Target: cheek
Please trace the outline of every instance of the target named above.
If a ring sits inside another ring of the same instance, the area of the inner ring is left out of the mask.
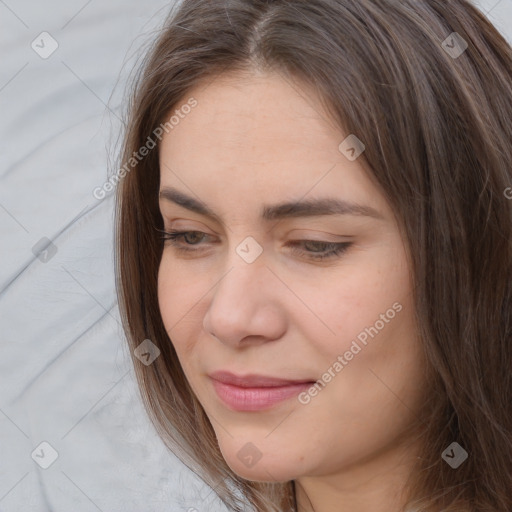
[[[157,291],[160,312],[164,326],[183,366],[193,346],[193,340],[198,338],[190,331],[200,329],[202,325],[197,309],[198,298],[204,294],[197,289],[199,280],[190,278],[176,268],[175,262],[164,256],[159,267]]]
[[[158,301],[160,312],[163,322],[168,334],[173,324],[173,317],[175,314],[174,304],[176,303],[174,296],[176,289],[172,285],[172,280],[163,259],[159,266],[157,286]]]
[[[374,435],[372,424],[388,425],[392,431],[394,422],[403,414],[407,416],[408,411],[403,408],[404,402],[414,409],[421,393],[423,364],[421,346],[417,333],[414,308],[407,279],[398,279],[390,283],[386,281],[374,282],[375,288],[346,289],[340,296],[337,303],[338,307],[331,310],[331,318],[339,317],[336,334],[330,342],[317,345],[321,349],[324,366],[321,381],[326,382],[319,394],[317,405],[323,404],[327,410],[331,403],[343,403],[343,412],[339,413],[338,419],[342,425],[357,423],[370,435]]]
[[[363,348],[374,336],[377,329],[379,333],[378,338],[397,329],[405,317],[412,314],[412,308],[409,304],[411,292],[407,269],[399,259],[384,258],[373,264],[368,263],[355,265],[333,276],[326,275],[322,280],[316,281],[314,290],[311,289],[311,283],[303,283],[302,294],[307,297],[307,305],[315,314],[307,315],[304,325],[306,339],[317,340],[316,347],[319,353],[332,359],[350,349],[353,341],[357,340]],[[320,331],[326,334],[319,336]]]

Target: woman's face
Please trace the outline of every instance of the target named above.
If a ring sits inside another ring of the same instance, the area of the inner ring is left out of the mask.
[[[271,481],[340,474],[392,460],[407,440],[406,431],[416,418],[424,397],[423,363],[416,329],[406,250],[392,211],[356,156],[362,147],[349,137],[329,124],[315,94],[272,73],[245,77],[227,74],[188,95],[198,101],[163,138],[160,153],[160,207],[165,229],[191,232],[165,244],[158,277],[158,296],[162,318],[188,380],[213,425],[223,455],[234,472],[249,480]],[[364,144],[364,133],[357,134]]]

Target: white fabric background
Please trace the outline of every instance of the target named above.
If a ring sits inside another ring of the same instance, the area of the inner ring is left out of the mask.
[[[143,412],[120,326],[115,294],[112,255],[113,195],[99,202],[91,192],[106,181],[109,150],[116,137],[123,81],[137,51],[166,15],[171,3],[161,0],[53,0],[45,2],[22,0],[0,0],[0,235],[0,510],[4,512],[91,512],[188,511],[226,510],[215,498],[215,494],[165,449]],[[512,43],[512,0],[488,0],[478,3]],[[48,31],[60,46],[48,59],[42,59],[30,46],[42,31]],[[45,440],[58,452],[58,459],[47,469],[41,469],[30,455]],[[46,236],[58,250],[46,263],[34,255],[33,247]]]
[[[0,508],[1,512],[98,512],[187,511],[191,506],[201,511],[226,509],[214,503],[215,494],[165,449],[142,410],[127,349],[123,341],[115,298],[113,260],[113,194],[99,202],[91,192],[106,181],[112,145],[117,135],[124,78],[140,46],[150,38],[173,4],[162,0],[91,0],[53,0],[46,2],[8,0],[0,2],[0,222],[1,244],[0,285]],[[32,451],[44,440],[58,451],[58,459],[47,469],[41,469],[31,458]],[[42,59],[31,47],[31,43],[42,31],[48,31],[60,46],[48,59]],[[58,248],[54,257],[43,263],[32,253],[32,247],[45,236]],[[121,82],[110,98],[121,73]]]

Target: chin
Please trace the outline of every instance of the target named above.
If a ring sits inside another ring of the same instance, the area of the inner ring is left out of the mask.
[[[267,454],[259,452],[255,446],[250,443],[246,443],[242,448],[231,446],[221,446],[221,452],[227,464],[234,473],[247,480],[259,482],[287,482],[298,477],[298,465],[290,462],[291,458],[286,456],[281,452],[273,450]]]
[[[298,476],[289,468],[282,467],[264,466],[262,461],[252,468],[248,468],[237,461],[228,461],[228,465],[235,474],[246,480],[257,482],[285,483],[294,479]]]

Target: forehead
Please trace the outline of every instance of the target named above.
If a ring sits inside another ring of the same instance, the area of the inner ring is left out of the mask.
[[[164,153],[189,153],[214,155],[228,162],[230,158],[257,159],[264,162],[284,154],[289,158],[289,150],[318,154],[324,152],[327,158],[338,153],[337,148],[343,134],[333,124],[329,125],[315,92],[303,85],[293,83],[278,74],[250,75],[231,75],[219,77],[190,91],[181,102],[185,103],[190,96],[196,99],[198,105],[182,118],[177,126],[163,136]]]
[[[168,186],[184,186],[201,197],[206,195],[224,203],[235,204],[232,196],[254,197],[265,203],[301,197],[313,191],[316,196],[323,193],[375,204],[379,201],[361,161],[350,161],[339,150],[340,143],[348,136],[329,120],[316,93],[302,84],[293,83],[277,74],[248,76],[229,75],[220,77],[189,92],[182,103],[193,97],[198,103],[187,115],[182,115],[178,124],[163,137],[160,152],[161,188]]]

